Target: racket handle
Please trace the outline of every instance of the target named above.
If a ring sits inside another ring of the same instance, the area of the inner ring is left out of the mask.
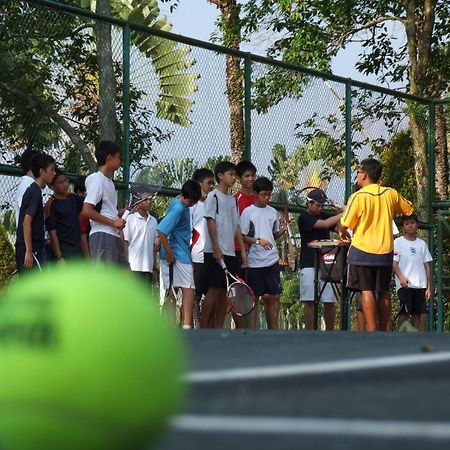
[[[125,220],[127,219],[131,212],[127,209],[126,209],[121,218]]]
[[[227,268],[224,261],[223,260],[222,258],[220,261],[220,265],[222,268],[222,269],[226,271],[227,269]]]

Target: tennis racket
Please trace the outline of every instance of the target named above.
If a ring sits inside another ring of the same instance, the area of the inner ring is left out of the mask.
[[[126,220],[128,216],[132,213],[134,208],[135,208],[144,202],[153,199],[158,193],[161,188],[162,184],[161,179],[152,184],[129,184],[129,199],[128,206],[124,213],[123,212],[122,218]]]
[[[308,200],[308,196],[309,192],[317,188],[318,187],[308,186],[296,191],[295,191],[292,197],[296,204],[306,207]],[[342,209],[342,206],[332,200],[328,199],[328,200],[323,206],[331,210]],[[319,188],[323,190],[320,186]]]
[[[240,277],[232,275],[228,270],[223,260],[221,260],[220,264],[225,273],[227,286],[226,289],[226,294],[227,300],[230,310],[238,316],[244,317],[250,314],[254,308],[256,303],[256,298],[252,290]]]
[[[294,240],[292,230],[290,224],[289,206],[288,201],[288,196],[286,191],[282,191],[281,195],[283,202],[283,206],[284,220],[286,228],[287,234],[286,238],[287,244],[287,268],[293,273],[296,269],[297,253],[296,248],[294,244]]]

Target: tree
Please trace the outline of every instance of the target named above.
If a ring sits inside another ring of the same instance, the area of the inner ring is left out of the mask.
[[[430,96],[436,79],[435,72],[439,71],[448,86],[448,68],[442,66],[442,53],[450,34],[450,4],[443,0],[405,0],[401,2],[391,2],[387,0],[373,0],[336,2],[332,0],[318,0],[307,4],[294,0],[250,0],[244,7],[244,29],[247,33],[263,29],[278,33],[268,51],[269,55],[280,57],[284,60],[322,69],[329,67],[331,58],[353,40],[360,40],[364,51],[356,68],[363,73],[376,74],[382,83],[403,82],[408,93],[424,97]],[[424,109],[409,101],[407,110],[413,145],[414,168],[416,181],[418,209],[424,212],[427,207],[427,139]],[[400,24],[406,36],[406,44],[397,44],[391,25],[395,23]],[[283,95],[280,90],[276,95]]]
[[[245,150],[244,141],[244,124],[243,101],[243,74],[240,66],[241,62],[240,58],[232,55],[226,55],[226,81],[228,102],[230,114],[229,121],[231,148],[231,160],[236,163],[243,159]],[[222,44],[234,50],[239,50],[241,41],[241,25],[239,15],[241,9],[236,0],[208,0],[208,2],[217,6],[221,12],[219,24],[219,28],[222,33]]]
[[[2,39],[0,43],[0,59],[3,69],[0,75],[0,122],[8,151],[17,151],[29,145],[48,151],[59,152],[70,160],[74,167],[78,167],[77,154],[81,154],[88,171],[96,170],[96,164],[92,154],[93,145],[98,141],[100,128],[102,138],[113,138],[122,134],[118,114],[123,116],[122,103],[122,62],[111,58],[109,33],[103,38],[101,26],[93,30],[93,22],[82,17],[63,13],[49,14],[51,10],[39,5],[9,1],[7,7],[1,9],[0,16]],[[198,74],[185,72],[196,62],[188,57],[189,47],[181,47],[175,42],[141,33],[132,33],[132,40],[141,53],[141,58],[150,60],[158,81],[158,99],[155,103],[155,114],[182,126],[188,126],[190,122],[188,117],[192,103],[190,96],[195,90]],[[165,17],[160,16],[156,0],[135,1],[115,0],[110,3],[112,14],[163,30],[170,30],[171,26]],[[172,133],[140,123],[132,118],[134,125],[131,153],[144,157],[149,157],[152,149],[147,147],[151,137],[155,141],[168,139]],[[138,109],[139,100],[147,93],[132,86],[130,109],[148,115],[149,111]],[[103,5],[101,12],[107,12],[108,1],[102,0],[98,4],[99,8]],[[85,0],[65,2],[86,6]],[[87,1],[88,6],[96,7],[95,2]],[[94,51],[97,42],[99,52]],[[102,54],[97,61],[97,52]],[[150,70],[147,75],[149,80],[151,76]]]

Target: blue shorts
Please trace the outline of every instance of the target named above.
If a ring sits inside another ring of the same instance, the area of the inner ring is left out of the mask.
[[[274,295],[278,295],[281,293],[280,266],[278,262],[277,262],[271,266],[259,268],[247,268],[247,283],[252,289],[256,297],[259,297],[265,294]]]

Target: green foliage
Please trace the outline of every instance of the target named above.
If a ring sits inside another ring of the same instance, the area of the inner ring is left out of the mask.
[[[16,268],[15,259],[15,255],[13,246],[10,241],[6,232],[5,228],[0,223],[0,292],[6,285],[10,280],[12,275]]]
[[[408,129],[395,134],[380,155],[380,159],[385,169],[383,172],[381,180],[384,185],[393,187],[399,191],[402,195],[414,204],[417,199],[417,193],[414,172],[414,158],[412,140]]]

